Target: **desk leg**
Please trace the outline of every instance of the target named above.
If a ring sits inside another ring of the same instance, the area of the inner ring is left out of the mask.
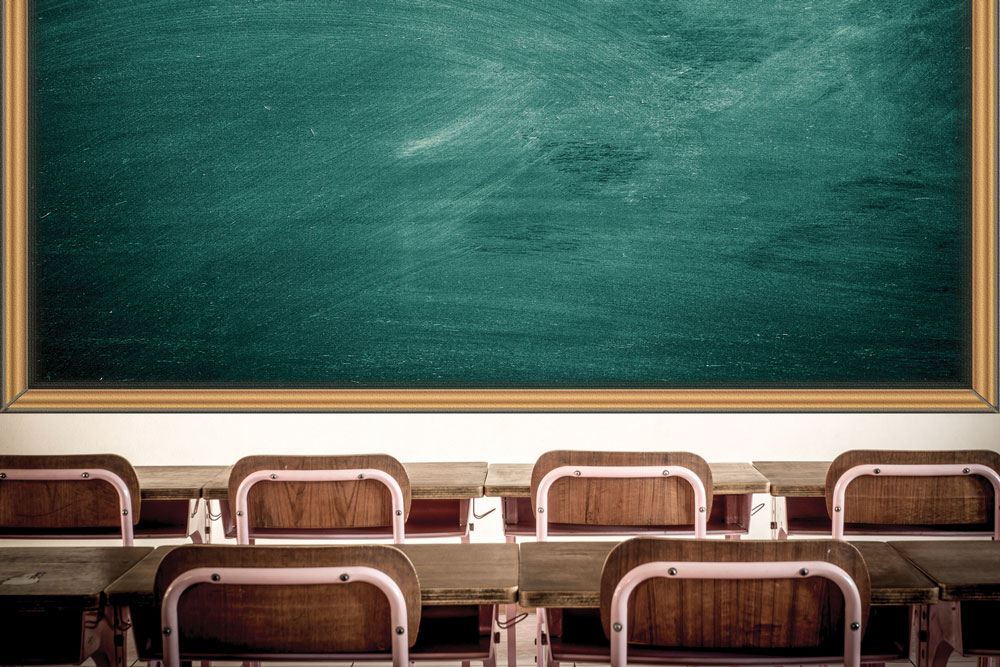
[[[949,657],[953,651],[961,652],[961,623],[960,608],[958,602],[940,602],[933,605],[923,605],[916,608],[917,655],[914,664],[918,667],[945,667]]]
[[[508,667],[517,667],[516,625],[512,623],[517,616],[517,604],[506,604],[505,621],[505,631],[507,639],[507,659]],[[510,535],[506,535],[506,543],[516,543],[516,536]]]
[[[130,626],[127,609],[105,605],[104,609],[97,618],[96,625],[93,629],[96,633],[99,643],[98,649],[91,656],[97,667],[127,667],[127,631]]]
[[[771,519],[770,526],[772,539],[782,540],[787,539],[787,533],[783,525],[783,518],[779,518],[779,514],[778,503],[784,500],[775,496],[771,496]]]
[[[545,667],[545,635],[544,631],[545,611],[542,607],[536,610],[536,663],[538,667]]]

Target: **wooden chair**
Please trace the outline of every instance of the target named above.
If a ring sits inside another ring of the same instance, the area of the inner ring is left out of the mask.
[[[565,615],[548,646],[553,661],[610,662],[613,667],[624,667],[627,663],[680,664],[795,664],[843,662],[848,667],[857,667],[861,660],[861,641],[869,612],[870,588],[868,572],[860,553],[850,544],[835,541],[755,542],[635,538],[619,544],[609,554],[602,570],[600,609]]]
[[[492,644],[483,640],[476,627],[466,633],[456,628],[455,620],[422,614],[420,591],[416,571],[404,553],[388,545],[338,546],[229,546],[193,545],[175,548],[162,560],[155,577],[155,590],[161,618],[161,637],[140,639],[140,646],[160,640],[162,654],[168,667],[176,667],[180,660],[242,659],[248,661],[281,660],[388,660],[390,653],[394,667],[406,667],[410,661],[479,658],[492,665]]]
[[[257,537],[288,539],[379,539],[391,536],[397,544],[405,541],[405,524],[412,502],[408,476],[402,465],[390,455],[375,454],[343,456],[250,456],[239,460],[232,469],[229,482],[229,506],[235,510],[235,530],[238,543],[249,544]]]
[[[117,530],[125,546],[133,545],[134,527],[140,520],[140,488],[134,469],[126,459],[112,454],[88,455],[38,456],[34,455],[0,455],[0,537],[90,537],[107,536],[110,530]]]
[[[841,454],[832,463],[826,477],[825,508],[832,522],[832,536],[842,540],[846,531],[871,534],[966,535],[992,535],[993,539],[1000,539],[1000,453],[986,450],[932,451],[853,450]]]
[[[695,454],[684,452],[636,452],[550,451],[539,457],[534,466],[531,478],[531,497],[536,526],[536,540],[545,541],[550,535],[569,536],[660,534],[682,530],[704,538],[712,505],[712,476],[707,462]],[[537,660],[539,667],[544,667],[547,618],[545,609],[537,609],[536,614]],[[513,628],[508,628],[509,651],[515,642]],[[509,606],[507,612],[509,619],[516,610]]]
[[[0,455],[0,538],[70,538],[91,539],[119,537],[125,546],[131,546],[135,538],[190,538],[198,543],[204,540],[200,526],[194,525],[198,500],[141,500],[141,490],[135,470],[125,458],[113,454],[87,455]]]

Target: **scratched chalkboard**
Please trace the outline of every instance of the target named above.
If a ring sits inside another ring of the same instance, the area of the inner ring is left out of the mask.
[[[33,386],[135,385],[389,387],[960,386],[969,383],[970,3],[966,0],[503,0],[129,0],[35,0],[30,15],[31,370]]]

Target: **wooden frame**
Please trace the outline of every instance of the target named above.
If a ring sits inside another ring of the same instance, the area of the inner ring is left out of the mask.
[[[996,0],[972,0],[972,114],[971,361],[971,382],[968,387],[949,389],[874,388],[866,389],[433,389],[51,389],[30,386],[28,359],[28,137],[27,0],[12,0],[4,4],[3,79],[3,369],[1,410],[15,412],[73,411],[516,411],[720,411],[933,411],[996,412],[998,403],[997,363],[996,86]]]

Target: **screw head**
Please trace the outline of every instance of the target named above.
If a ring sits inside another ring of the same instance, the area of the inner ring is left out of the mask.
[[[970,468],[966,468],[968,467],[962,469],[964,474],[969,474],[970,472]]]
[[[543,514],[544,512],[544,508],[540,507],[537,510],[537,511],[539,514]]]
[[[346,582],[349,581],[350,576],[346,573],[342,573],[339,578],[342,582]]]
[[[835,512],[839,512],[841,511],[841,507],[839,506],[835,506],[834,509]]]
[[[881,473],[881,469],[879,468],[875,468],[874,471],[875,474],[877,475]]]
[[[6,473],[0,473],[0,479],[5,479],[7,477]]]
[[[401,516],[403,513],[403,511],[401,510],[396,510],[395,513],[396,516]]]
[[[172,631],[170,627],[164,627],[162,633],[164,635],[170,635]]]
[[[703,507],[699,507],[699,512],[701,513],[705,513],[706,511],[706,507],[702,506]]]
[[[806,576],[809,574],[809,570],[806,568],[802,568],[801,570],[800,568],[799,574],[802,576]]]
[[[360,480],[362,480],[364,479],[364,475],[362,474],[358,474],[357,478]]]
[[[242,517],[243,515],[243,511],[239,510],[241,511],[237,511],[237,516]]]
[[[671,567],[671,568],[668,569],[668,574],[672,576],[675,576],[677,573],[678,572],[676,568]]]
[[[81,477],[85,479],[89,478],[90,475],[89,472],[83,472],[81,475]]]
[[[122,511],[122,515],[125,516],[127,516],[129,513],[128,509],[123,509]]]
[[[277,479],[277,475],[273,473],[270,475],[270,479],[275,480]]]
[[[860,624],[857,622],[853,622],[850,627],[852,631],[856,631],[860,629]]]
[[[663,476],[668,476],[670,475],[670,471],[668,470],[663,470],[662,473]]]
[[[395,629],[396,634],[401,635],[405,633],[405,629],[401,626],[397,626]]]
[[[614,623],[612,627],[615,632],[621,632],[623,628],[621,623]]]
[[[213,573],[211,576],[211,580],[214,582],[218,582],[221,580],[221,576],[217,573]]]
[[[581,476],[581,471],[577,470],[575,471],[574,472],[574,476],[578,476],[577,477]]]

